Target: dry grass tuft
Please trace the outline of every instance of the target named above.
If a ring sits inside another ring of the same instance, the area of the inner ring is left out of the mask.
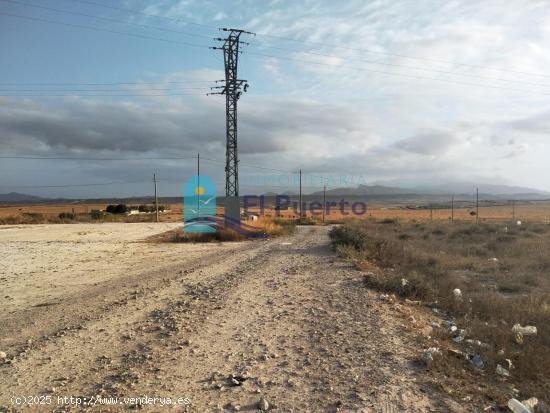
[[[489,345],[476,350],[485,362],[485,375],[496,393],[495,387],[503,388],[501,395],[509,390],[495,371],[497,363],[503,365],[505,359],[511,360],[514,366],[509,380],[525,394],[542,396],[550,394],[550,257],[550,228],[548,224],[528,223],[518,226],[507,223],[452,223],[446,224],[425,222],[421,223],[392,221],[352,221],[333,229],[330,234],[333,244],[341,255],[355,262],[358,267],[368,272],[365,279],[368,286],[403,297],[437,303],[437,307],[453,315],[457,324],[468,331],[468,336]],[[538,326],[537,336],[526,336],[520,345],[511,330],[515,323]],[[464,359],[453,360],[448,359],[441,367],[447,376],[450,371],[463,371],[468,364]],[[446,329],[439,339],[443,348],[455,345]],[[457,300],[452,292],[456,287],[462,290],[463,300]],[[382,270],[372,272],[373,264]]]

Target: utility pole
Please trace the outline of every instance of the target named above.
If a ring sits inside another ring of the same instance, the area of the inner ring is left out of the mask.
[[[197,153],[197,187],[196,191],[197,199],[197,214],[200,216],[200,169],[200,153]]]
[[[300,202],[299,209],[299,221],[303,220],[302,219],[302,212],[303,208],[302,201],[302,171],[300,168],[299,173],[299,204]]]
[[[476,223],[479,223],[479,190],[480,189],[476,188]]]
[[[156,221],[158,224],[159,220],[158,204],[157,191],[157,183],[156,176],[155,172],[153,177],[154,185],[154,189],[155,205]]]
[[[513,199],[512,202],[512,221],[515,221],[515,199]]]
[[[454,220],[454,196],[452,196],[451,199],[451,222],[455,221]]]
[[[322,219],[323,224],[325,222],[325,218],[326,200],[326,185],[324,185],[323,188],[323,204]]]
[[[433,221],[433,206],[431,202],[430,205],[430,221]]]
[[[226,96],[226,164],[225,169],[226,177],[225,188],[226,192],[225,207],[225,216],[233,221],[240,221],[239,185],[238,174],[237,120],[237,103],[242,93],[247,91],[249,85],[246,80],[238,79],[238,59],[240,52],[238,47],[242,44],[248,45],[248,43],[239,41],[242,34],[256,35],[253,33],[238,29],[224,28],[219,29],[229,34],[224,38],[215,38],[216,41],[223,42],[222,46],[218,47],[211,47],[211,49],[218,50],[222,50],[224,55],[225,79],[215,82],[224,84],[211,89],[220,89],[222,91],[210,94],[222,94]]]

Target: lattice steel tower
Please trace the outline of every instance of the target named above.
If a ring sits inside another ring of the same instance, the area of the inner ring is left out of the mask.
[[[226,176],[226,197],[239,197],[238,164],[238,150],[237,103],[242,93],[247,91],[248,85],[247,81],[242,79],[238,79],[238,70],[239,46],[248,43],[240,41],[241,34],[255,34],[250,32],[238,29],[222,28],[222,31],[228,32],[227,38],[214,38],[218,41],[223,42],[223,46],[211,47],[211,49],[218,50],[223,50],[224,55],[225,73],[225,80],[216,81],[224,85],[211,88],[222,90],[213,94],[226,94],[226,164],[225,168]]]

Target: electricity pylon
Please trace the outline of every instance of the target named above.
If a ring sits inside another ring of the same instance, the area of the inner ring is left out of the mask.
[[[238,58],[240,53],[239,46],[248,43],[240,41],[241,33],[254,35],[254,33],[238,29],[222,28],[221,30],[229,33],[226,38],[216,38],[213,40],[223,42],[222,46],[215,46],[210,48],[216,50],[223,50],[224,55],[225,75],[225,80],[220,80],[216,82],[224,84],[211,89],[221,89],[221,91],[210,94],[222,94],[226,95],[226,167],[225,165],[226,179],[225,187],[226,195],[226,216],[238,221],[240,217],[238,167],[238,152],[237,103],[242,93],[247,91],[249,85],[246,80],[238,79]]]
[[[240,53],[239,46],[248,43],[240,41],[241,34],[255,34],[250,32],[238,29],[233,29],[223,28],[219,30],[230,32],[226,38],[215,38],[216,41],[224,42],[222,46],[215,46],[210,48],[216,50],[223,50],[224,54],[225,75],[225,79],[216,82],[225,84],[211,88],[222,90],[213,94],[226,94],[226,196],[239,196],[238,173],[237,118],[237,102],[243,92],[247,92],[248,84],[246,80],[238,79],[238,58]]]

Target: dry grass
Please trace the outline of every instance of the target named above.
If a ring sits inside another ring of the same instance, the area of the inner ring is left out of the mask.
[[[256,231],[248,236],[236,232],[230,229],[225,228],[221,228],[212,233],[186,233],[180,228],[152,237],[149,241],[156,242],[221,242],[242,241],[250,239],[255,239],[257,235],[266,236],[282,236],[292,234],[296,225],[296,221],[292,220],[275,219],[263,217],[256,221],[246,221],[246,225],[256,228]]]
[[[93,210],[105,210],[107,203],[88,203],[41,204],[31,205],[0,205],[0,223],[35,223],[22,215],[27,214],[42,214],[44,223],[65,223],[57,218],[60,212],[74,212],[78,217],[76,222],[87,222],[85,218]],[[430,217],[430,209],[412,208],[416,205],[412,202],[379,202],[368,203],[368,213],[357,218],[364,220],[371,219],[397,219],[406,221],[417,220],[429,221]],[[544,201],[533,202],[525,201],[517,201],[515,208],[515,218],[521,220],[550,222],[550,202]],[[506,220],[512,221],[512,205],[483,205],[480,209],[480,217],[483,221]],[[182,220],[183,212],[181,203],[167,204],[169,211],[160,215],[160,221],[165,222],[177,222]],[[454,214],[455,220],[474,223],[475,218],[469,214],[474,209],[470,208],[456,208]],[[446,208],[433,209],[432,217],[434,222],[447,223],[451,215],[450,209]],[[148,215],[135,216],[124,219],[120,217],[110,219],[114,222],[145,222],[154,220],[154,214]],[[326,216],[326,223],[339,223],[348,218],[350,215],[342,215],[339,210],[333,209]],[[280,211],[280,218],[293,220],[299,218],[292,209]],[[263,212],[266,218],[275,218],[277,213],[272,206],[267,206]],[[306,215],[307,223],[311,219],[316,223],[320,223],[321,215],[312,215],[309,211]],[[223,215],[223,207],[218,205],[216,213],[219,216]],[[250,208],[249,213],[259,213],[258,208]],[[418,205],[427,203],[419,200]]]
[[[509,380],[525,394],[541,397],[550,394],[550,276],[550,224],[529,223],[518,226],[507,223],[455,223],[405,222],[387,220],[381,221],[352,221],[331,231],[332,240],[340,254],[356,262],[360,268],[371,271],[366,280],[369,286],[404,297],[434,303],[439,308],[455,317],[458,327],[467,329],[469,338],[480,340],[489,346],[476,349],[485,362],[484,376],[490,383],[489,394],[500,394],[502,399],[510,395],[509,387],[495,372],[497,363],[504,365],[507,358],[514,364]],[[538,326],[538,335],[525,337],[522,344],[517,343],[511,330],[515,323]],[[450,372],[455,371],[460,377],[468,363],[463,358],[451,362],[452,357],[439,366],[439,374],[454,376]],[[438,337],[440,347],[457,347],[446,329]],[[454,299],[453,288],[461,288],[463,300]],[[373,264],[381,270],[372,271]]]

